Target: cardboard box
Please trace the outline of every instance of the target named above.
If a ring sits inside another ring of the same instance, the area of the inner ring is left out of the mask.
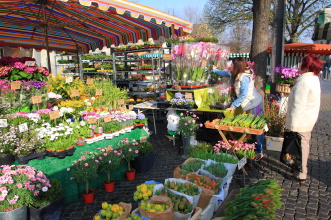
[[[282,148],[282,143],[283,145],[284,138],[278,137],[265,136],[266,142],[266,149],[269,150],[281,152]]]

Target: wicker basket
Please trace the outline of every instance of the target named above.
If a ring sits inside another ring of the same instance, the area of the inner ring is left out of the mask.
[[[276,84],[276,90],[275,88],[276,92],[287,94],[289,94],[291,91],[290,84]]]

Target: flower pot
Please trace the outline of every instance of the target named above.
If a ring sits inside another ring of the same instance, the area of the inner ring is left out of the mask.
[[[94,195],[95,193],[93,189],[89,189],[89,193],[87,195],[85,189],[82,193],[83,197],[85,203],[92,203],[94,200]]]
[[[135,169],[130,168],[132,169],[129,171],[130,170],[126,170],[126,174],[127,180],[134,180],[135,178],[135,173],[136,173]]]
[[[216,104],[212,105],[209,105],[210,109],[223,110],[224,110],[230,107],[230,104],[225,104],[227,105],[221,104]]]
[[[27,208],[26,206],[22,206],[22,207],[9,211],[5,212],[0,212],[0,219],[7,220],[16,220],[20,219],[24,220],[27,219]]]
[[[64,202],[64,197],[63,197],[54,201],[49,204],[38,209],[33,207],[30,207],[29,210],[29,220],[59,220],[60,218]]]
[[[7,154],[5,155],[0,155],[0,165],[12,165],[14,162],[14,156],[11,154]]]
[[[136,172],[140,173],[144,173],[150,171],[152,168],[153,167],[156,156],[156,153],[152,153],[152,154],[139,157],[135,158],[131,163],[132,167],[136,170]]]
[[[103,182],[105,189],[106,192],[112,192],[114,191],[114,187],[115,181],[112,179],[107,179],[109,180],[104,180]]]
[[[252,165],[254,160],[256,159],[254,158],[247,158],[247,164]]]
[[[183,152],[184,150],[183,154],[183,158],[188,157],[188,156],[190,153],[190,149],[191,141],[196,140],[196,137],[194,136],[182,136],[182,140]]]

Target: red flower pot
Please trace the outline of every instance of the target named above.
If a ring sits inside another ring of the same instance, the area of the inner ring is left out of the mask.
[[[114,191],[114,187],[115,181],[112,179],[106,179],[108,180],[104,180],[103,182],[105,189],[106,192],[112,192]]]
[[[126,170],[126,174],[127,180],[134,180],[135,178],[135,172],[136,174],[135,169],[130,168],[132,169],[130,170]]]
[[[94,200],[94,193],[95,193],[93,189],[89,189],[89,193],[87,195],[85,189],[82,193],[84,200],[85,203],[92,203]]]
[[[98,137],[102,135],[102,133],[96,133],[95,136]]]

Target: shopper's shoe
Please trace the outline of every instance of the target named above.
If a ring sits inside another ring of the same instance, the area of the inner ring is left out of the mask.
[[[304,184],[306,181],[306,179],[298,179],[298,181],[302,184]]]
[[[255,157],[255,161],[259,161],[264,157],[264,153],[260,153]]]

